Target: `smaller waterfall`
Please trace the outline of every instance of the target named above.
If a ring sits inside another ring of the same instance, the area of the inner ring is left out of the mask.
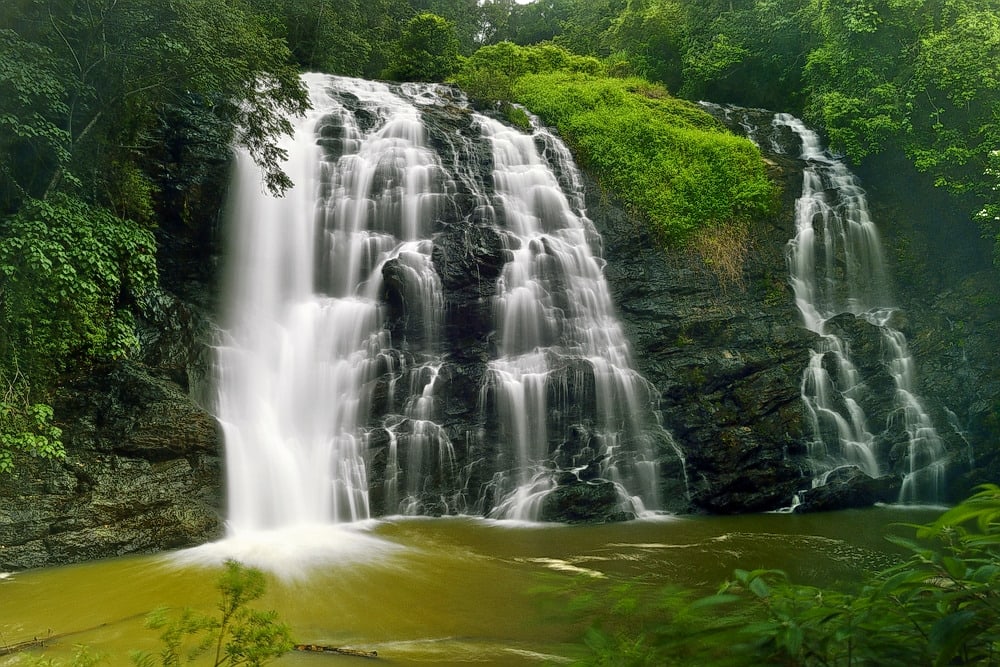
[[[515,519],[538,519],[542,500],[563,481],[578,482],[599,477],[613,482],[619,491],[623,513],[636,514],[659,508],[656,434],[668,441],[679,458],[679,451],[656,421],[656,390],[635,370],[602,272],[603,264],[590,245],[600,240],[584,212],[581,179],[564,144],[540,127],[530,136],[484,117],[478,122],[492,146],[494,196],[506,228],[510,257],[499,280],[496,304],[499,350],[490,367],[502,431],[514,451],[514,478],[501,475],[494,480],[502,499],[491,515]],[[572,431],[586,425],[580,442],[573,442]]]
[[[934,500],[940,497],[945,475],[945,448],[916,393],[915,365],[903,334],[891,325],[893,313],[880,241],[868,210],[865,194],[845,165],[824,151],[817,135],[796,118],[786,114],[776,114],[772,125],[790,130],[801,140],[801,157],[805,162],[802,193],[796,203],[795,237],[789,242],[787,256],[791,283],[805,326],[822,337],[803,374],[802,394],[815,436],[809,451],[820,484],[830,471],[844,465],[855,465],[873,477],[892,472],[891,454],[873,433],[899,428],[907,437],[901,501]],[[895,404],[887,419],[893,423],[870,425],[860,400],[870,379],[862,376],[852,360],[850,347],[830,321],[844,312],[862,318],[881,332],[883,362],[895,384]]]

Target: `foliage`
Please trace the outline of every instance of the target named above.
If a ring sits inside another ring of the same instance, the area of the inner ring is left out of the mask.
[[[30,377],[39,373],[43,365],[58,372],[66,369],[73,358],[83,356],[106,359],[124,356],[137,345],[128,305],[156,283],[155,242],[151,233],[132,222],[68,196],[55,195],[46,200],[33,200],[4,222],[0,246],[0,271],[5,283],[3,318],[7,344],[17,352],[22,371]]]
[[[805,72],[809,98],[808,117],[826,129],[833,144],[855,160],[862,160],[891,146],[900,146],[917,169],[933,175],[936,184],[958,195],[972,195],[972,213],[998,200],[988,176],[992,152],[1000,145],[1000,71],[996,68],[1000,53],[1000,5],[994,0],[874,0],[846,4],[822,3],[816,20],[823,43],[810,54]],[[995,238],[1000,228],[989,214],[977,217],[988,237]]]
[[[460,53],[469,54],[481,44],[481,34],[484,29],[487,14],[492,13],[493,19],[497,20],[497,8],[485,8],[481,6],[479,0],[409,0],[410,5],[416,15],[427,13],[442,17],[452,24]],[[501,8],[509,11],[511,2],[501,3]]]
[[[66,455],[61,439],[61,430],[52,424],[53,410],[49,404],[31,402],[29,387],[22,376],[16,374],[12,380],[0,375],[0,388],[4,388],[4,394],[0,401],[0,474],[11,473],[14,469],[14,462],[15,453],[25,454],[42,458],[61,458]]]
[[[583,664],[649,665],[654,664],[695,664],[738,665],[908,665],[994,664],[1000,654],[1000,486],[988,485],[929,524],[913,527],[916,539],[889,538],[911,554],[903,562],[878,574],[854,592],[794,584],[781,572],[772,570],[736,571],[733,580],[724,584],[718,594],[694,599],[687,593],[667,589],[648,597],[631,587],[612,590],[613,607],[601,625],[592,625],[585,638],[589,653]],[[586,607],[587,597],[575,594],[575,603],[591,614],[598,609]]]
[[[431,13],[423,13],[411,18],[404,28],[398,44],[398,50],[386,73],[388,78],[405,81],[442,81],[458,67],[459,45],[454,26],[450,21]]]
[[[171,667],[193,663],[203,656],[207,656],[213,667],[259,666],[267,663],[292,649],[293,645],[288,627],[278,620],[276,612],[255,610],[246,606],[264,594],[266,584],[263,572],[228,560],[217,584],[221,597],[217,607],[218,615],[209,615],[188,608],[172,615],[164,608],[152,613],[147,620],[147,627],[161,631],[160,637],[163,647],[157,657],[141,652],[134,653],[131,660],[139,667]]]
[[[249,0],[249,4],[255,13],[266,17],[265,23],[273,35],[284,40],[297,64],[305,70],[335,72],[347,75],[358,76],[364,74],[364,66],[371,54],[372,47],[358,0],[286,0],[278,4],[267,0]]]
[[[97,667],[101,665],[109,664],[106,655],[102,653],[93,653],[89,647],[85,645],[77,645],[68,667]],[[30,662],[31,667],[60,667],[64,664],[61,661],[44,657],[40,657]]]
[[[523,76],[515,86],[516,99],[557,129],[576,150],[578,159],[624,199],[626,203],[647,217],[655,230],[668,242],[687,242],[697,229],[743,224],[748,217],[773,210],[776,190],[766,176],[759,150],[750,142],[726,132],[711,116],[689,103],[669,96],[665,90],[638,78],[622,80],[559,72],[552,74]]]
[[[707,99],[795,112],[823,131],[833,148],[855,162],[872,161],[885,151],[901,149],[915,169],[929,173],[936,184],[952,193],[954,206],[978,220],[1000,263],[1000,225],[993,153],[1000,145],[1000,2],[996,0],[605,0],[541,0],[511,8],[505,37],[520,45],[549,41],[583,54],[610,58],[605,71],[639,75],[662,84],[686,99]],[[482,88],[504,90],[504,81],[489,81],[484,69],[476,79]]]
[[[600,75],[604,72],[602,62],[592,57],[580,56],[552,43],[544,43],[525,47],[506,41],[480,48],[471,56],[462,60],[460,68],[452,79],[472,97],[482,103],[507,102],[514,100],[514,83],[526,74],[539,74],[563,71]]]
[[[84,361],[97,361],[124,357],[137,346],[130,306],[157,282],[153,235],[133,222],[65,195],[54,195],[45,200],[31,200],[0,225],[0,276],[2,283],[0,322],[0,348],[4,352],[0,375],[4,391],[0,421],[0,472],[11,469],[13,451],[51,458],[63,455],[59,429],[52,424],[53,412],[46,399],[47,389],[57,375]]]
[[[23,178],[15,185],[27,196],[41,198],[62,188],[77,189],[99,204],[114,207],[122,201],[120,183],[133,183],[130,215],[149,203],[156,184],[142,184],[137,169],[145,171],[144,179],[154,180],[143,154],[162,109],[192,95],[212,101],[211,112],[228,124],[227,145],[234,137],[265,169],[268,185],[276,191],[288,185],[279,165],[283,156],[275,140],[290,129],[287,114],[301,112],[307,100],[285,43],[269,35],[264,18],[247,10],[242,2],[220,3],[209,0],[179,0],[167,4],[145,0],[81,0],[72,4],[42,0],[20,4],[5,17],[5,23],[16,27],[16,39],[5,30],[0,70],[25,73],[13,78],[14,98],[3,97],[17,109],[3,117],[20,128],[22,140],[3,146],[2,162],[12,162],[11,173],[20,175],[25,162],[31,179]]]
[[[17,0],[6,4],[0,16],[0,319],[0,385],[5,390],[0,412],[0,470],[10,470],[15,455],[60,456],[63,452],[51,404],[52,388],[60,375],[129,354],[138,347],[131,314],[135,299],[156,283],[154,227],[158,224],[211,222],[219,201],[218,182],[234,143],[243,146],[263,168],[268,187],[278,193],[290,183],[280,167],[285,154],[276,141],[291,128],[289,116],[305,110],[305,93],[285,42],[272,34],[274,20],[252,10],[248,0],[220,3],[213,0],[80,0],[70,3],[53,0]]]
[[[608,32],[608,41],[630,65],[634,73],[645,78],[661,82],[671,90],[678,91],[682,85],[681,66],[685,33],[684,9],[679,2],[644,2],[640,0],[632,0],[614,20]]]
[[[47,171],[65,164],[69,159],[69,135],[56,121],[68,111],[63,83],[55,74],[55,58],[51,50],[42,45],[26,41],[12,30],[0,29],[0,155],[8,159],[0,159],[0,213],[15,210],[23,198],[40,189],[44,183]]]

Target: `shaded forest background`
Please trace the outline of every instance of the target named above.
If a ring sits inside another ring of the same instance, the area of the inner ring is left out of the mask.
[[[277,141],[308,103],[297,74],[306,69],[371,78],[457,82],[483,108],[498,109],[518,123],[517,101],[560,128],[577,150],[588,150],[587,136],[604,135],[654,104],[693,127],[700,123],[678,99],[717,101],[771,108],[803,116],[855,165],[901,164],[914,175],[922,172],[948,195],[952,207],[977,223],[1000,261],[1000,0],[540,0],[526,4],[496,0],[6,0],[0,20],[0,471],[12,470],[19,456],[60,456],[63,448],[49,398],[63,377],[136,351],[135,319],[158,286],[157,251],[169,237],[215,226],[234,144],[248,151],[267,173],[265,186],[278,193],[288,186]],[[674,190],[658,198],[669,206],[658,214],[654,203],[633,201],[661,231],[664,243],[688,243],[702,224],[738,232],[740,217],[765,208],[770,194],[759,182],[760,169],[743,147],[721,151],[736,158],[717,162],[733,182],[759,184],[736,192],[724,205],[703,194]],[[590,164],[612,188],[615,170],[601,159],[636,139],[590,145]],[[582,99],[601,106],[601,124],[585,128],[562,112]]]

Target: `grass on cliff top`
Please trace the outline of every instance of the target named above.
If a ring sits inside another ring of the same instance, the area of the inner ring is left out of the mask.
[[[672,245],[693,244],[700,249],[708,238],[716,248],[720,240],[728,241],[714,263],[735,259],[725,255],[746,244],[748,220],[772,212],[777,203],[776,188],[768,178],[760,151],[750,141],[727,132],[714,118],[690,102],[671,97],[664,88],[638,78],[615,79],[565,71],[521,76],[513,85],[514,98],[559,132],[573,149],[578,161],[649,223],[665,242]],[[713,265],[712,257],[704,256]]]

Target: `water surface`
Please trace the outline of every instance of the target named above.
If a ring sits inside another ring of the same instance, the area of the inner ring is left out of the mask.
[[[49,634],[64,635],[37,652],[53,657],[70,657],[78,643],[108,655],[108,665],[127,665],[129,649],[157,650],[157,633],[143,628],[144,615],[161,605],[212,610],[216,602],[215,580],[225,557],[236,557],[269,570],[269,589],[258,608],[274,608],[291,627],[295,641],[379,651],[379,663],[453,665],[471,663],[501,665],[559,664],[579,655],[584,622],[567,615],[561,602],[538,589],[595,580],[692,587],[710,592],[736,568],[780,567],[798,582],[850,586],[867,573],[895,563],[899,553],[883,539],[887,530],[906,535],[906,528],[890,528],[894,522],[925,522],[939,513],[932,509],[883,507],[818,515],[763,514],[732,517],[665,518],[599,526],[544,525],[465,518],[395,518],[339,527],[306,527],[158,555],[107,560],[81,565],[21,572],[0,579],[0,643],[7,645]],[[274,665],[379,664],[361,659],[292,653]],[[0,665],[26,664],[27,655],[0,657]]]

